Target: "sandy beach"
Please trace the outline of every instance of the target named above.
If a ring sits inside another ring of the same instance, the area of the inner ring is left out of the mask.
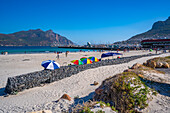
[[[0,90],[0,113],[170,113],[170,13],[169,0],[161,0],[157,1],[151,0],[145,0],[141,1],[137,0],[130,1],[110,0],[106,2],[102,0],[47,0],[1,0],[0,3]]]
[[[100,58],[103,52],[75,52],[77,53],[72,52],[72,53],[70,52],[66,58],[65,53],[61,53],[59,59],[56,58],[57,54],[53,53],[32,54],[14,54],[4,55],[0,55],[0,64],[1,62],[0,69],[0,78],[1,76],[0,88],[4,87],[6,84],[7,78],[13,76],[15,76],[32,72],[39,71],[45,69],[41,66],[41,62],[47,60],[54,60],[60,64],[62,66],[67,65],[71,63],[70,61],[79,59],[82,57],[87,57],[94,56],[98,58]],[[147,54],[151,52],[145,51],[135,51],[125,52],[125,53],[121,51],[120,53],[123,53],[123,57],[129,56]],[[114,57],[115,58],[118,56]],[[116,52],[115,50],[114,52]],[[154,51],[153,53],[155,53]],[[111,56],[110,58],[112,58]]]
[[[142,63],[149,59],[160,56],[170,56],[170,52],[165,54],[149,57],[145,57],[134,60],[129,62],[130,63],[125,63],[116,65],[106,66],[101,67],[87,70],[84,71],[67,78],[63,79],[59,81],[48,84],[42,87],[38,87],[26,90],[22,92],[20,92],[16,95],[11,95],[7,97],[3,97],[1,93],[0,97],[0,113],[3,112],[7,112],[11,113],[38,111],[36,110],[48,109],[55,110],[56,108],[56,112],[62,112],[59,110],[68,106],[65,106],[61,107],[62,104],[57,103],[54,101],[57,101],[65,92],[73,98],[78,95],[80,97],[86,99],[90,97],[94,92],[94,90],[99,86],[93,86],[89,85],[91,84],[95,81],[99,82],[99,85],[105,79],[109,77],[122,72],[130,66],[131,66],[136,63]],[[100,52],[78,52],[76,53],[69,53],[67,57],[66,57],[64,53],[60,54],[60,60],[56,59],[56,54],[52,53],[48,54],[22,54],[4,55],[0,55],[0,64],[1,62],[0,69],[0,91],[4,90],[7,80],[8,77],[10,77],[27,73],[43,70],[43,67],[41,67],[41,62],[45,60],[53,60],[57,61],[60,65],[67,65],[69,64],[71,60],[80,59],[78,58],[85,57],[94,56],[98,58],[100,58],[100,57],[102,53]],[[131,51],[129,52],[123,53],[123,57],[137,55],[148,54],[151,52],[145,51]]]

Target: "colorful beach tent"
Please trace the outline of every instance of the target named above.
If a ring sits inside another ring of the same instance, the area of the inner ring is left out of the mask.
[[[103,53],[101,56],[101,58],[107,57],[111,56],[122,55],[121,53],[115,53],[109,52],[107,53]]]
[[[81,57],[81,61],[85,64],[91,64],[92,62],[90,59],[86,58],[82,59]]]
[[[98,62],[100,60],[95,57],[89,57],[87,58],[94,62]]]
[[[79,59],[82,61],[85,59],[87,59],[87,57],[83,57]]]
[[[48,61],[44,61],[40,64],[46,69],[53,70],[60,68],[60,65],[56,62],[53,60],[54,61],[50,60],[46,60]]]
[[[71,61],[71,62],[77,65],[80,65],[85,64],[80,60],[75,60]]]

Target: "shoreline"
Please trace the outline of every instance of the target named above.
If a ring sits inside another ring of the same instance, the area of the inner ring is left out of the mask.
[[[4,55],[5,52],[7,52],[7,54],[39,54],[48,53],[46,54],[51,53],[56,53],[57,51],[65,53],[66,51],[73,52],[96,52],[111,51],[116,51],[117,53],[117,49],[109,48],[97,48],[81,47],[59,47],[43,46],[0,46],[0,51],[1,55]],[[148,51],[148,49],[144,50],[139,50],[129,49],[129,51]],[[119,52],[122,52],[126,49],[119,49]],[[127,49],[126,50],[127,52]]]
[[[14,53],[0,54],[0,56],[17,55],[37,55],[42,54],[40,55],[45,54],[57,54],[57,51],[51,51],[49,52],[35,52],[21,53]],[[97,51],[98,50],[94,51],[91,51],[93,50],[89,51],[88,50],[86,51],[69,51],[69,53],[91,53],[89,52],[94,53],[98,53],[96,52],[101,53],[113,52],[116,53],[118,52],[115,50],[111,51],[111,50]],[[118,53],[125,53],[126,55],[126,53],[135,52],[144,52],[150,54],[148,53],[155,54],[156,53],[154,49],[151,53],[149,50],[131,50],[128,52],[127,51],[125,52],[123,50],[119,50]],[[66,52],[67,51],[60,52],[62,51],[58,51],[61,53],[59,54],[65,54]],[[157,54],[162,53],[163,53],[161,50],[157,52]],[[167,51],[166,53],[168,53]]]
[[[1,56],[3,53],[3,56],[6,51],[8,54],[27,54],[42,53],[54,53],[58,51],[60,52],[64,52],[68,51],[73,52],[88,51],[100,51],[97,49],[93,50],[89,49],[78,49],[66,48],[62,48],[47,46],[0,46],[0,50]]]

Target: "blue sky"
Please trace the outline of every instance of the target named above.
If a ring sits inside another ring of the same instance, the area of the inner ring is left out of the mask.
[[[99,43],[113,43],[113,42],[125,40],[135,35],[146,31],[151,29],[153,23],[160,20],[163,21],[167,19],[170,15],[170,0],[0,0],[0,33],[4,33],[6,34],[15,32],[23,30],[36,29],[48,30],[51,29],[55,32],[66,37],[76,43],[81,44],[86,44],[87,41],[98,44]]]

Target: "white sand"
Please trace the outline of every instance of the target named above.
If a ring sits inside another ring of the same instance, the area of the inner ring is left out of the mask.
[[[59,61],[56,57],[56,54],[52,53],[36,54],[16,54],[4,55],[0,55],[0,88],[5,87],[6,83],[8,77],[15,76],[32,72],[37,71],[43,70],[43,67],[41,66],[41,62],[47,60],[53,60],[57,61],[60,65],[67,65],[71,63],[70,61],[77,59],[79,59],[82,57],[87,57],[94,56],[100,59],[102,52],[78,52],[76,53],[69,53],[67,58],[66,56],[65,58],[65,53],[60,54],[60,58]],[[145,52],[139,51],[129,51],[131,52],[127,52],[122,56],[126,56],[137,55],[150,53],[146,51]],[[155,53],[154,51],[153,53]],[[110,58],[112,58],[111,56]]]
[[[0,113],[3,112],[23,112],[23,109],[27,111],[27,112],[30,111],[42,109],[51,109],[56,105],[52,102],[58,100],[65,92],[73,98],[78,95],[81,97],[83,97],[87,96],[97,88],[99,86],[93,86],[89,85],[91,84],[95,81],[99,82],[99,85],[105,79],[118,73],[122,72],[130,66],[131,66],[136,63],[142,63],[148,59],[152,58],[157,56],[153,56],[151,57],[146,57],[134,60],[128,63],[120,64],[119,65],[105,66],[97,68],[86,70],[77,74],[59,81],[46,85],[42,87],[38,87],[26,90],[17,94],[18,95],[12,95],[8,97],[6,97],[0,96]],[[40,65],[42,60],[55,59],[56,55],[54,54],[29,54],[27,55],[14,55],[0,56],[0,64],[1,62],[0,69],[1,72],[0,77],[0,87],[4,87],[6,83],[7,77],[25,73],[41,70],[43,69]],[[78,59],[86,55],[89,56],[95,56],[99,58],[102,53],[97,52],[95,53],[91,52],[87,52],[85,53],[70,53],[66,60],[66,58],[64,54],[60,55],[60,61],[57,61],[61,64],[65,62],[69,63],[70,60]],[[128,53],[125,53],[124,57],[125,56],[144,54],[148,53],[149,52],[133,51]],[[158,55],[161,56],[169,56],[170,54],[170,53],[169,53],[162,55]],[[23,61],[23,59],[30,59],[30,61]]]

